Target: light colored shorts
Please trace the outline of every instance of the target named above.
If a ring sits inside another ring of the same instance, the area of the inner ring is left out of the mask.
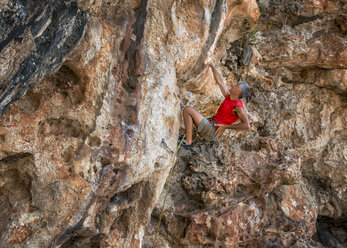
[[[209,141],[214,141],[218,140],[218,137],[215,136],[215,131],[216,133],[217,127],[213,124],[219,124],[211,118],[203,118],[198,127],[197,131],[200,136]]]

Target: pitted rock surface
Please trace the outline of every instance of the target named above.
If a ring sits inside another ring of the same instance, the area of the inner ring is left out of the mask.
[[[206,63],[213,62],[224,77],[248,82],[252,92],[244,101],[252,128],[246,132],[226,131],[219,142],[207,142],[197,137],[191,151],[181,148],[178,155],[156,247],[346,247],[347,188],[346,31],[346,2],[341,0],[308,1],[238,0],[165,1],[159,0],[34,1],[0,0],[0,149],[0,247],[18,248],[23,247],[86,247],[152,247],[165,192],[164,188],[170,169],[171,153],[162,146],[162,138],[172,151],[176,149],[178,133],[184,133],[181,110],[189,104],[206,116],[214,115],[223,98]]]

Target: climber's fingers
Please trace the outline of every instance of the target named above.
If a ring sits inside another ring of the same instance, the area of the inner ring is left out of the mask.
[[[221,124],[216,124],[214,125],[218,128],[217,129],[215,133],[215,134],[217,137],[221,136],[224,131],[226,128],[226,126]]]

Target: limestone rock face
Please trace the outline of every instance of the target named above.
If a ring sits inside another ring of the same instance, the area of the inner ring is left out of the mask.
[[[224,75],[247,81],[253,90],[245,101],[252,129],[246,132],[226,131],[220,142],[210,143],[197,138],[191,151],[180,148],[156,247],[341,247],[346,245],[347,192],[346,109],[346,22],[344,1],[285,1],[225,0],[173,1],[151,0],[111,1],[106,0],[86,1],[28,1],[6,0],[0,2],[0,194],[0,247],[152,247],[164,195],[163,188],[169,173],[172,153],[164,148],[162,139],[171,151],[176,149],[178,133],[184,133],[181,112],[184,106],[191,105],[208,117],[214,114],[223,98],[206,63],[214,62]]]
[[[227,76],[227,69],[233,73],[235,79],[247,81],[253,90],[245,100],[252,128],[247,132],[228,131],[219,143],[204,142],[197,137],[192,152],[182,149],[175,167],[173,182],[166,205],[157,247],[343,247],[347,246],[346,219],[347,213],[346,196],[347,171],[346,128],[346,38],[343,26],[343,10],[346,6],[344,1],[259,1],[261,16],[255,30],[230,44],[226,52],[219,58],[222,65],[221,70]],[[206,83],[185,96],[183,102],[194,106],[206,116],[212,116],[223,99],[214,85]],[[163,194],[153,213],[152,224],[146,243],[150,247],[163,202]]]

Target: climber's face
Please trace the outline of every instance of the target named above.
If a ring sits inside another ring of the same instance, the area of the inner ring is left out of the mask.
[[[236,82],[238,83],[233,83],[230,89],[229,88],[230,94],[232,94],[239,95],[241,92],[241,86],[240,82]]]

